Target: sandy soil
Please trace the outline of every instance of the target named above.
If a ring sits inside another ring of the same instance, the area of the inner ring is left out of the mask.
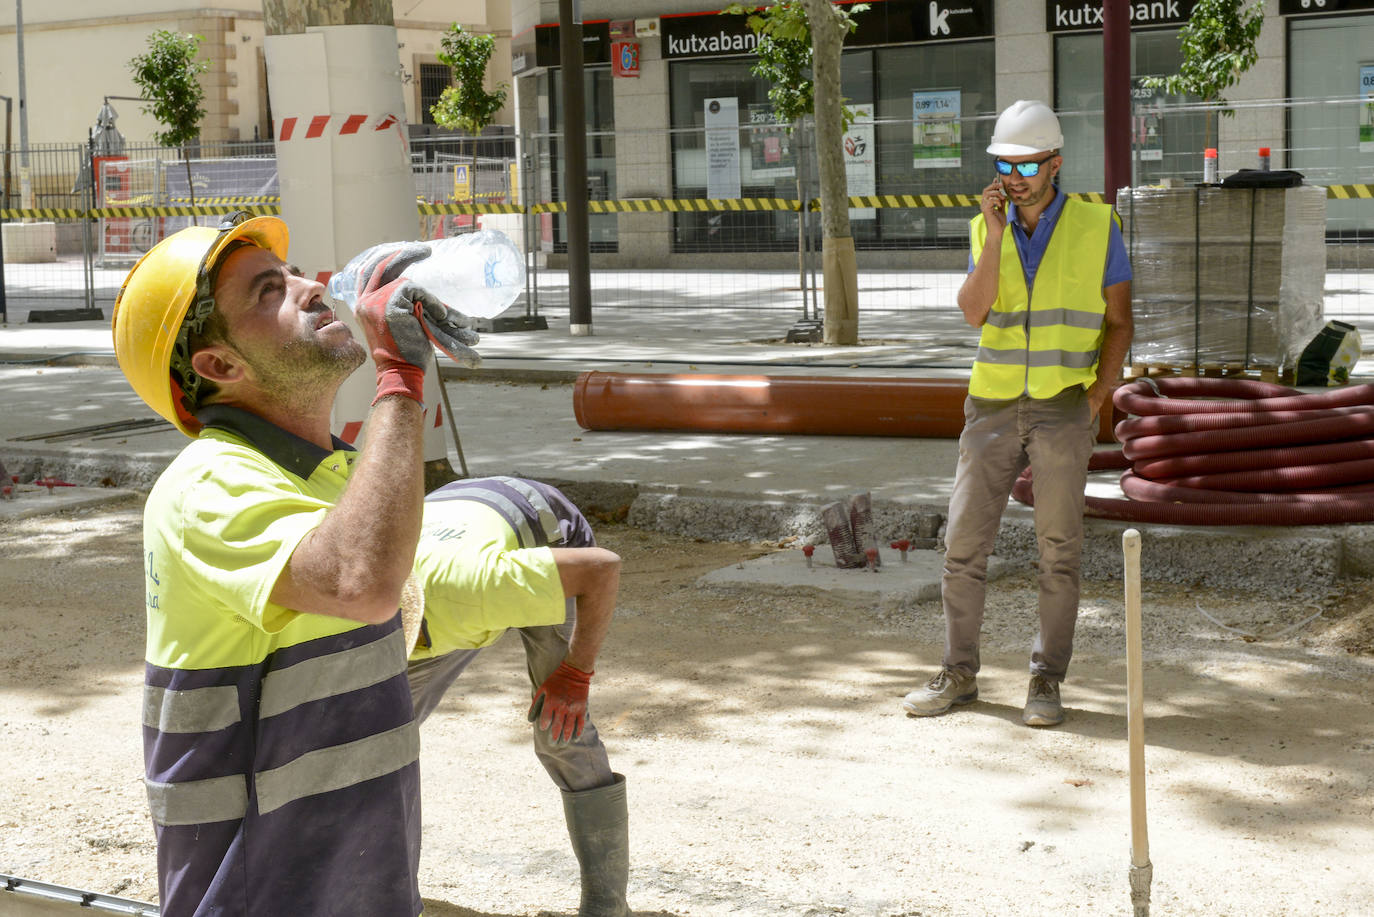
[[[1086,583],[1074,668],[1063,690],[1070,719],[1057,730],[1031,730],[1020,724],[1035,595],[1029,574],[996,583],[987,614],[980,702],[941,719],[908,719],[897,704],[938,662],[942,627],[937,605],[853,605],[800,588],[779,593],[705,591],[694,583],[700,575],[778,546],[699,543],[607,524],[601,540],[626,558],[621,608],[592,689],[593,712],[630,790],[632,828],[631,902],[646,915],[877,915],[1129,914],[1129,831],[1121,583]],[[1358,582],[1319,599],[1218,593],[1144,584],[1150,851],[1154,915],[1366,915],[1374,911],[1369,865],[1374,842],[1374,588]],[[0,524],[0,675],[5,803],[0,812],[0,872],[143,900],[156,899],[154,848],[140,777],[139,719],[143,628],[137,500],[116,508]],[[425,845],[422,884],[430,917],[511,917],[576,910],[576,870],[563,829],[560,798],[530,752],[523,663],[513,638],[475,664],[424,729]],[[1323,616],[1279,638],[1266,638],[1319,611]]]

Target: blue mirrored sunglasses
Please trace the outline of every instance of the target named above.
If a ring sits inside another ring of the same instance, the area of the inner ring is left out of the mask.
[[[1000,158],[993,160],[999,175],[1011,175],[1014,168],[1022,177],[1033,177],[1037,175],[1042,165],[1055,157],[1058,153],[1053,153],[1040,160],[1013,163]]]

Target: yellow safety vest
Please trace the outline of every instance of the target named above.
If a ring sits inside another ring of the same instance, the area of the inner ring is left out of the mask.
[[[1087,387],[1095,381],[1106,306],[1102,288],[1113,208],[1070,198],[1064,204],[1035,277],[1033,302],[1015,240],[1005,236],[1001,251],[998,295],[982,328],[978,352],[972,370],[968,392],[977,398],[1008,400],[1027,394],[1034,398],[1049,398],[1076,384]],[[986,238],[986,224],[981,213],[970,222],[972,257],[976,265]]]

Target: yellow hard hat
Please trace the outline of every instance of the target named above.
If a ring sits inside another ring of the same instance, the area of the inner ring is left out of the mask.
[[[192,331],[198,331],[214,309],[212,271],[229,245],[239,239],[269,251],[285,260],[290,236],[286,224],[277,217],[252,217],[241,211],[228,217],[218,228],[190,227],[165,238],[142,256],[127,275],[115,302],[112,319],[113,344],[120,368],[137,394],[154,410],[189,436],[197,435],[202,425],[194,418],[194,390],[199,381],[189,369],[188,341]],[[180,364],[178,373],[173,372],[174,359]]]

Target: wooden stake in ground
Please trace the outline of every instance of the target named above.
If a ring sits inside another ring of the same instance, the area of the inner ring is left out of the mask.
[[[1145,796],[1144,731],[1141,616],[1141,539],[1138,530],[1128,529],[1123,534],[1125,606],[1127,644],[1127,671],[1129,772],[1131,812],[1131,865],[1129,880],[1134,917],[1148,917],[1152,867],[1149,859]]]

